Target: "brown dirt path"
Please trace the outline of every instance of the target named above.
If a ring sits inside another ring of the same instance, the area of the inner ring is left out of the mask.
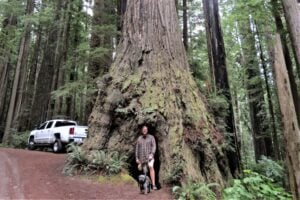
[[[117,185],[109,185],[99,184],[88,180],[84,180],[78,177],[69,177],[62,174],[62,171],[66,155],[64,154],[54,154],[50,152],[45,152],[0,148],[0,199],[110,199],[131,200],[135,199],[146,200],[156,200],[160,199],[163,200],[172,199],[169,188],[164,188],[158,191],[151,191],[151,193],[147,195],[140,195],[137,187],[132,185],[119,184]]]

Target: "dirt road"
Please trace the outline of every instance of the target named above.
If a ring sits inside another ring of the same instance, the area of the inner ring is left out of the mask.
[[[63,167],[66,154],[54,154],[50,152],[43,152],[0,148],[0,199],[118,199],[127,200],[136,199],[147,200],[151,199],[155,200],[160,199],[172,199],[168,189],[164,188],[158,191],[153,191],[147,195],[143,195],[139,194],[138,188],[132,185],[119,184],[117,185],[106,185],[97,183],[77,177],[69,177],[62,174]]]

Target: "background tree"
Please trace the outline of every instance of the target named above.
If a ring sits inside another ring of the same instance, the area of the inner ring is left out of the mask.
[[[30,31],[31,31],[29,22],[25,22],[24,27],[24,32],[22,37],[21,37],[19,53],[15,72],[14,80],[12,88],[11,96],[9,106],[5,129],[4,131],[3,140],[4,143],[8,144],[9,136],[11,131],[10,129],[13,122],[13,114],[18,115],[20,111],[15,109],[19,109],[22,99],[22,91],[24,88],[24,83],[26,75],[27,70],[22,68],[25,68],[28,55],[29,46],[30,38]],[[32,0],[28,0],[27,3],[26,14],[30,16],[33,12],[34,6],[34,1]]]
[[[218,124],[225,123],[225,127],[224,131],[231,135],[228,139],[229,144],[233,146],[234,150],[231,149],[227,151],[227,155],[229,159],[231,173],[237,175],[239,170],[239,159],[240,161],[238,138],[235,131],[234,120],[234,115],[233,111],[231,95],[229,85],[227,69],[226,64],[226,56],[224,44],[222,31],[220,21],[218,4],[218,0],[203,0],[203,8],[205,16],[206,26],[206,34],[207,38],[208,54],[211,72],[214,88],[214,92],[218,95],[220,95],[225,98],[228,106],[227,107],[228,111],[226,112],[224,116],[215,116],[221,118],[221,122],[218,122]]]

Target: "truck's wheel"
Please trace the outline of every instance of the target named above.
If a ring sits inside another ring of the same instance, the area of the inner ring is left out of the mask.
[[[34,138],[31,137],[29,140],[28,145],[28,149],[30,150],[34,150],[35,148]]]
[[[54,153],[58,153],[61,152],[63,147],[62,146],[61,140],[60,139],[56,139],[56,140],[53,145],[53,151]]]

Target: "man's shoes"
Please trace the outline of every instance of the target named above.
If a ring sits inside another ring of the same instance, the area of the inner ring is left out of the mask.
[[[156,186],[155,185],[151,188],[154,190],[158,190]]]

